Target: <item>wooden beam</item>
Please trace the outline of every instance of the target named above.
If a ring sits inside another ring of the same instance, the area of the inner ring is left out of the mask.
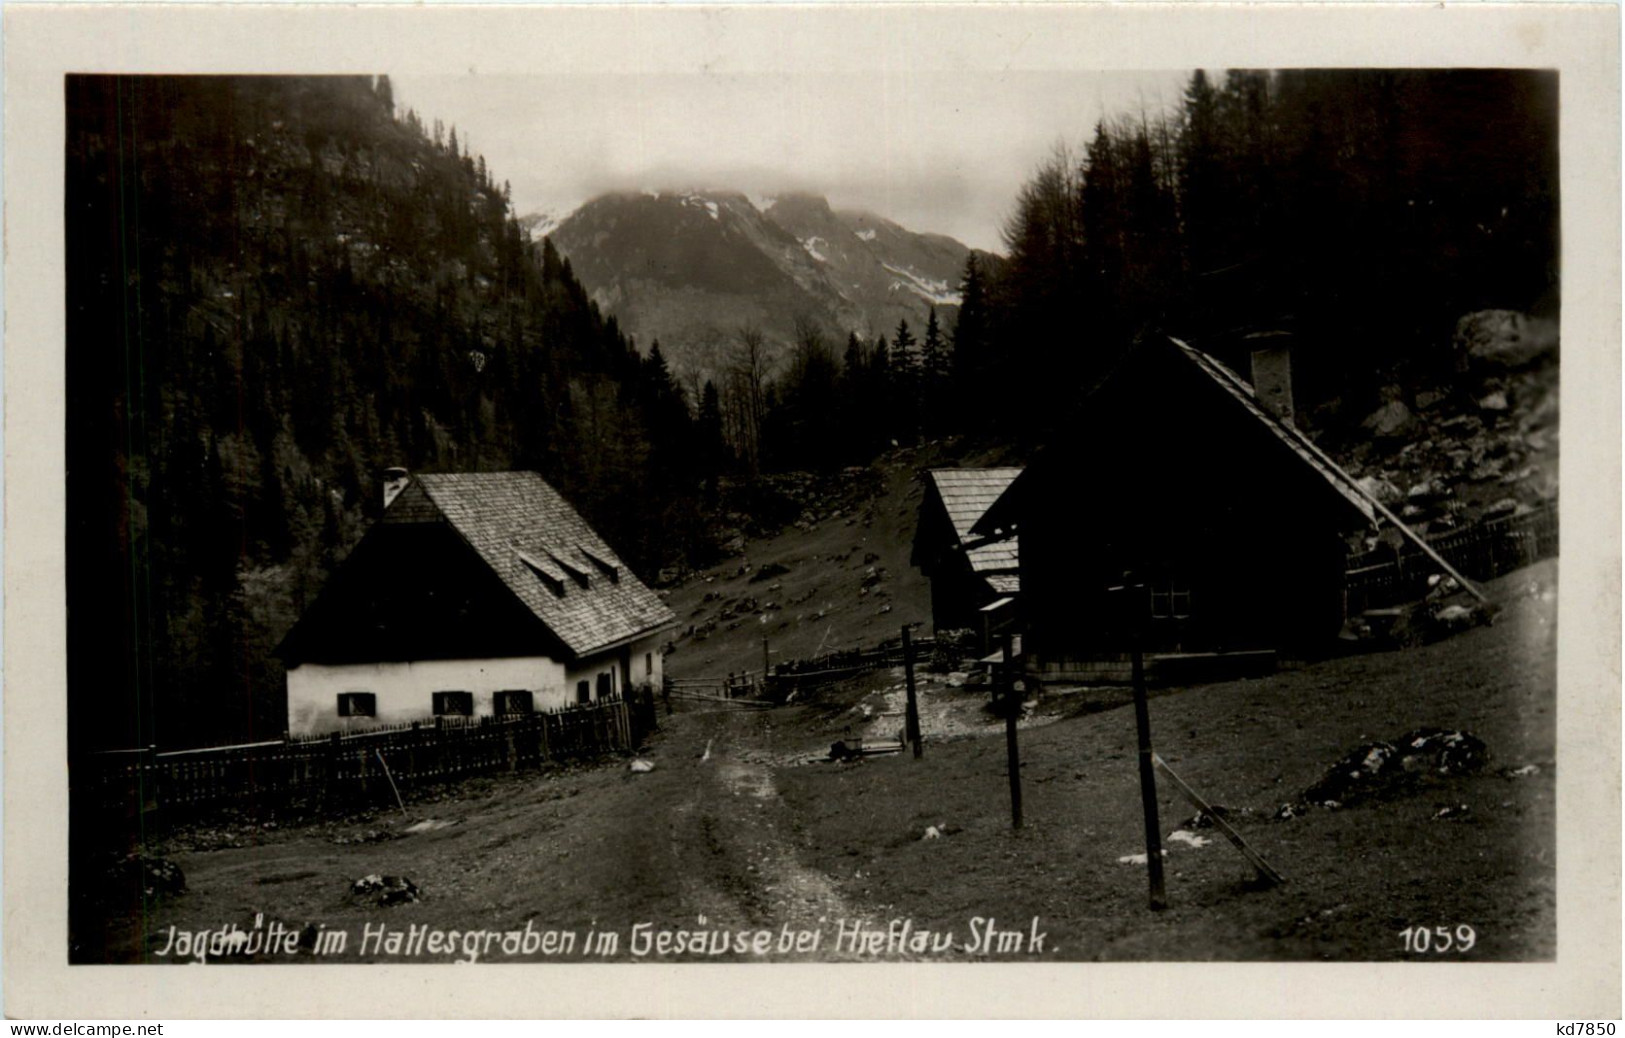
[[[1160,756],[1153,752],[1152,759],[1155,767],[1163,773],[1189,802],[1207,817],[1248,860],[1262,876],[1274,884],[1281,885],[1287,882],[1272,866],[1247,844],[1236,830],[1232,827],[1204,800],[1174,772]]]

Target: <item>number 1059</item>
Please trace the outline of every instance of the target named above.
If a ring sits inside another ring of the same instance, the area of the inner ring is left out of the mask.
[[[1447,926],[1425,927],[1408,927],[1400,932],[1406,953],[1429,953],[1445,954],[1453,951],[1463,954],[1471,950],[1476,943],[1476,932],[1471,925],[1461,924],[1452,928]]]

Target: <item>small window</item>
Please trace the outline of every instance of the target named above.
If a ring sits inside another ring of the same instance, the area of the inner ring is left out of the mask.
[[[1151,614],[1154,619],[1189,619],[1191,608],[1191,591],[1180,581],[1165,581],[1152,586],[1150,593]]]
[[[346,692],[338,695],[337,703],[338,717],[376,717],[376,694],[365,692]]]
[[[450,716],[471,717],[473,712],[473,700],[472,693],[465,691],[443,691],[433,693],[433,711],[436,716]]]
[[[652,677],[653,668],[652,665],[652,652],[645,654],[645,677]]]
[[[601,700],[607,698],[612,695],[614,691],[613,672],[604,672],[597,675],[597,697]]]
[[[532,693],[527,690],[506,690],[496,692],[494,696],[494,714],[501,715],[528,714],[533,712],[533,702]]]
[[[591,702],[591,683],[587,680],[578,681],[576,692],[576,700],[578,704],[585,704]]]

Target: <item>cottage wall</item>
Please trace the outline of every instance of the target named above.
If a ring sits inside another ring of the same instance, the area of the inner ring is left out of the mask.
[[[566,687],[569,702],[578,702],[580,681],[587,681],[590,698],[599,698],[599,675],[609,674],[609,693],[624,696],[648,683],[658,688],[663,678],[663,665],[661,649],[665,632],[660,632],[622,647],[578,661],[567,668]]]
[[[308,735],[433,719],[433,692],[462,690],[472,694],[475,717],[493,714],[496,691],[531,690],[534,710],[551,710],[578,703],[578,683],[586,680],[590,701],[600,698],[599,676],[607,674],[609,694],[623,695],[648,683],[658,688],[663,679],[663,631],[614,650],[567,664],[542,656],[501,658],[430,660],[330,665],[307,663],[287,670],[288,728],[291,735]],[[348,692],[369,692],[375,696],[376,714],[370,717],[341,717],[338,713],[338,696]]]
[[[305,735],[432,719],[434,691],[464,691],[472,693],[475,717],[493,713],[493,694],[499,690],[531,690],[535,710],[555,709],[573,701],[573,684],[567,684],[566,666],[547,657],[499,658],[329,665],[308,663],[287,670],[289,734]],[[371,692],[376,698],[375,717],[339,717],[338,696],[346,692]]]

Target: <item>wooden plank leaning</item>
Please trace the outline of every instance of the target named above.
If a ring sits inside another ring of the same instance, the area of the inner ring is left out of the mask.
[[[1205,815],[1247,859],[1264,878],[1276,885],[1282,885],[1287,881],[1261,856],[1249,846],[1235,829],[1227,822],[1198,794],[1178,776],[1158,754],[1152,753],[1152,760],[1156,768],[1166,776],[1189,803]]]

